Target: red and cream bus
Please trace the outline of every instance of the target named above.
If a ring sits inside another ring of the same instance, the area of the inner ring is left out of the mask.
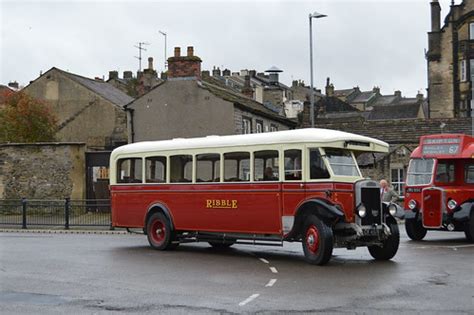
[[[352,249],[361,246],[368,246],[369,252],[375,259],[384,260],[390,259],[397,253],[399,242],[399,232],[394,216],[397,208],[381,203],[378,182],[362,178],[355,156],[363,152],[388,152],[388,144],[378,140],[344,132],[321,129],[301,129],[286,131],[245,135],[222,136],[135,143],[120,147],[111,152],[110,171],[113,227],[143,228],[152,247],[161,250],[172,249],[181,243],[204,241],[215,247],[228,247],[235,243],[261,245],[282,245],[284,241],[302,241],[305,258],[309,263],[323,265],[330,260],[334,246]]]
[[[441,134],[435,135],[422,136],[418,147],[413,151],[407,173],[407,179],[405,191],[405,225],[408,236],[414,240],[422,240],[429,230],[464,231],[467,239],[472,242],[474,241],[474,138],[464,134]]]

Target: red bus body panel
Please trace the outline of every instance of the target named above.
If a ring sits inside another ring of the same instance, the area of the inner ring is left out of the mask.
[[[422,201],[423,199],[422,207],[423,211],[422,222],[424,227],[429,228],[437,228],[441,227],[443,219],[444,201],[443,195],[443,191],[439,189],[425,189],[422,193]]]
[[[154,205],[161,204],[168,209],[176,230],[189,231],[230,232],[238,233],[283,235],[282,224],[282,216],[294,216],[299,207],[306,200],[316,198],[323,199],[340,206],[346,214],[346,221],[353,222],[354,218],[354,184],[336,183],[308,183],[298,182],[292,183],[226,183],[204,184],[183,184],[111,185],[112,210],[112,225],[118,227],[144,228],[147,211]]]

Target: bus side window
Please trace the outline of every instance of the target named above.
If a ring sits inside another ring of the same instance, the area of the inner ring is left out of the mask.
[[[291,149],[289,150],[285,150],[284,155],[285,180],[301,180],[302,178],[301,161],[302,151],[298,149]]]
[[[474,183],[474,164],[466,164],[465,169],[465,182],[468,183]]]
[[[145,165],[145,172],[146,183],[162,183],[166,182],[166,157],[160,156],[150,157],[146,158]]]
[[[126,158],[124,159],[119,159],[117,162],[117,183],[142,183],[142,158]]]
[[[325,165],[321,155],[319,149],[311,149],[310,152],[310,179],[325,179],[330,177],[330,175]]]
[[[196,182],[220,182],[220,154],[200,154],[196,156]]]
[[[250,152],[234,152],[230,153],[224,153],[224,181],[229,182],[250,181]]]
[[[279,161],[278,163],[279,152],[276,150],[267,150],[263,151],[258,151],[254,152],[254,181],[279,181],[279,167],[278,169]]]
[[[445,162],[438,162],[436,173],[436,177],[435,178],[436,182],[443,183],[450,183],[454,182],[454,168],[455,168],[453,163]]]
[[[187,183],[192,182],[192,155],[175,155],[170,157],[170,182],[175,183]]]

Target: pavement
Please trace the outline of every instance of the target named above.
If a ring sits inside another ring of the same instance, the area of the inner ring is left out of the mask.
[[[474,245],[466,242],[463,233],[430,231],[424,242],[410,242],[401,226],[401,242],[399,251],[393,260],[384,262],[373,261],[365,247],[354,250],[336,249],[330,263],[324,267],[310,265],[304,262],[300,243],[287,243],[282,247],[236,245],[227,250],[216,250],[203,243],[183,244],[173,251],[155,251],[149,247],[145,235],[127,234],[122,231],[95,231],[91,234],[79,233],[54,233],[61,232],[4,230],[0,235],[0,309],[2,314],[123,314],[127,313],[204,314],[251,313],[264,314],[313,313],[338,314],[342,313],[387,314],[474,314]]]

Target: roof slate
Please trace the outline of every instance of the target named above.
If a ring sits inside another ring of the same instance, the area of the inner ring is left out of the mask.
[[[375,94],[373,91],[365,91],[358,94],[352,101],[351,99],[351,103],[357,103],[366,102],[370,100]]]
[[[100,81],[95,80],[84,77],[68,72],[62,70],[57,68],[54,68],[69,78],[73,80],[106,99],[112,103],[122,107],[133,101],[134,99],[119,89],[106,82]]]
[[[324,97],[319,100],[316,104],[317,108],[320,109],[324,106],[324,110],[326,113],[341,112],[358,112],[358,110],[349,104],[343,101],[336,97]]]
[[[401,104],[386,106],[374,106],[368,117],[368,120],[377,120],[398,119],[414,119],[418,118],[419,108],[420,110],[421,103],[404,103],[406,104]]]

